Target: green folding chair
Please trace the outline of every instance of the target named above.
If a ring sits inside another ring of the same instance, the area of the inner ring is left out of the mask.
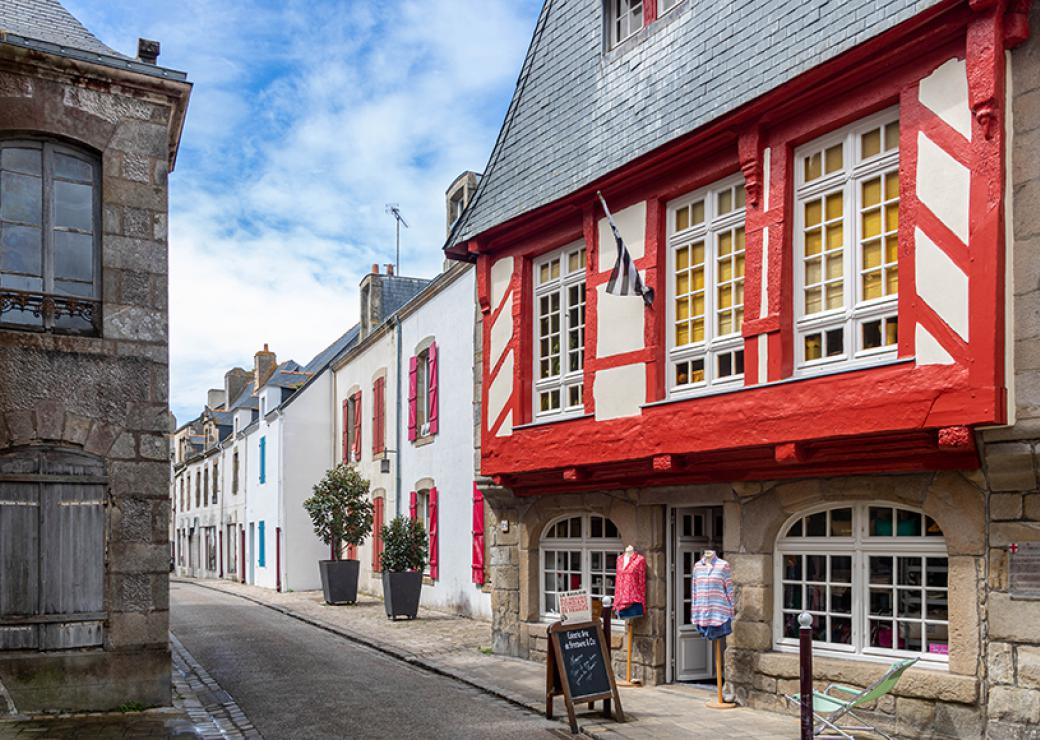
[[[863,718],[855,714],[853,710],[875,702],[892,691],[904,672],[919,659],[915,658],[901,660],[890,666],[883,676],[866,688],[862,689],[831,683],[821,692],[813,691],[814,737],[831,737],[835,735],[851,740],[855,740],[850,731],[871,732],[891,740],[889,735],[869,723]],[[800,694],[792,694],[785,697],[790,704],[800,707],[801,699]],[[851,720],[860,724],[846,724]],[[844,698],[835,694],[845,694]]]

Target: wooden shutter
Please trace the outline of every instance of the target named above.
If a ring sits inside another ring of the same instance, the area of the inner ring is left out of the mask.
[[[485,541],[485,521],[484,502],[482,493],[474,482],[473,487],[473,508],[472,517],[473,521],[472,540],[472,582],[479,585],[485,584],[484,563]]]
[[[348,398],[343,398],[343,453],[340,457],[344,464],[350,458],[350,404]]]
[[[353,459],[357,461],[361,461],[362,439],[362,395],[360,390],[354,396],[354,428],[353,451]]]
[[[384,498],[381,497],[374,500],[373,523],[372,558],[372,569],[377,572],[381,571],[381,557],[383,549],[383,543],[381,530],[384,524]]]
[[[373,388],[373,454],[376,455],[383,453],[385,446],[385,402],[384,398],[385,388],[385,377],[379,377],[374,381]]]
[[[428,418],[430,434],[433,435],[438,433],[439,424],[438,419],[438,348],[436,342],[432,342],[428,352],[428,380],[427,385],[428,405]]]
[[[259,441],[259,483],[264,484],[266,480],[266,437],[261,437]],[[199,487],[198,480],[196,480],[196,494],[198,497],[198,491]]]
[[[408,414],[409,423],[408,430],[408,436],[409,440],[414,442],[417,437],[417,372],[418,358],[412,355],[409,362],[409,381]]]
[[[13,649],[36,649],[38,645],[38,630],[35,624],[16,625],[9,622],[14,619],[38,615],[40,551],[39,530],[39,504],[38,483],[2,482],[0,486],[0,594],[0,650]]]
[[[409,507],[410,517],[413,521],[417,519],[417,491],[410,491],[410,503]]]
[[[428,535],[429,555],[429,572],[431,579],[438,580],[439,569],[438,546],[439,542],[438,509],[438,492],[436,487],[429,489],[429,531]]]

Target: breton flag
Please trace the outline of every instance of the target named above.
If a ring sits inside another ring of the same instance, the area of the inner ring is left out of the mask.
[[[600,200],[617,244],[617,259],[607,285],[606,292],[613,295],[619,296],[640,295],[648,307],[652,304],[654,295],[653,290],[644,286],[638,271],[625,245],[601,192],[596,191]]]

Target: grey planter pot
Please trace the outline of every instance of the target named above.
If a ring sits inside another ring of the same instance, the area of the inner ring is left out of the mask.
[[[384,604],[388,618],[393,619],[399,616],[404,616],[413,620],[417,615],[420,600],[422,583],[422,574],[418,572],[384,572],[382,576]]]
[[[345,604],[354,604],[357,600],[359,569],[359,560],[321,560],[319,565],[325,602],[334,605]]]

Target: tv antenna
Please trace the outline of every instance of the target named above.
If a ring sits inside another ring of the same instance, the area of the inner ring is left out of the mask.
[[[396,274],[400,275],[400,230],[402,223],[406,228],[410,228],[400,212],[399,204],[395,203],[388,203],[385,207],[385,213],[393,216],[396,222],[396,267],[395,265]]]

